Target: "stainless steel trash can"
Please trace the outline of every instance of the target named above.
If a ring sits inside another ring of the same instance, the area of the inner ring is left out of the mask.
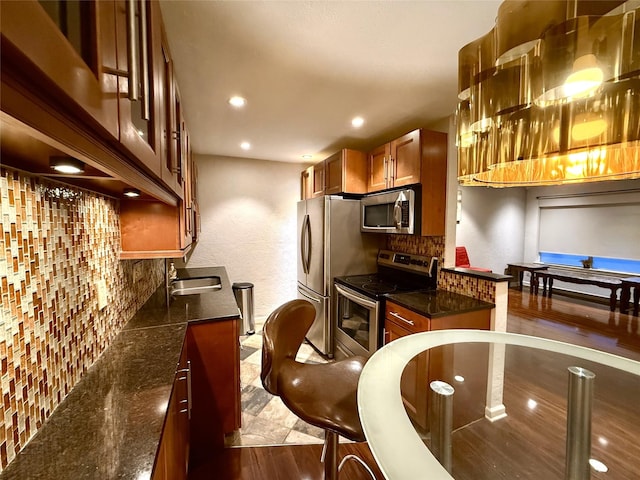
[[[254,305],[253,294],[253,284],[248,282],[240,282],[236,283],[233,283],[232,287],[239,310],[240,309],[242,321],[242,330],[243,334],[251,335],[255,333]]]

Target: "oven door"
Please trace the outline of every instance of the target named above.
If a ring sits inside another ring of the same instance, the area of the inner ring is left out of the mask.
[[[336,319],[337,323],[336,334],[336,349],[347,356],[359,355],[369,357],[377,350],[378,346],[380,302],[362,295],[338,283],[334,284],[336,295]]]

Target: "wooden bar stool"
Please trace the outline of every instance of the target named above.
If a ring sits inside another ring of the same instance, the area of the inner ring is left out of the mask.
[[[338,435],[353,441],[364,442],[365,438],[358,415],[356,396],[358,380],[366,359],[362,357],[353,357],[343,360],[325,364],[306,364],[295,361],[295,357],[305,337],[315,318],[316,312],[314,306],[306,300],[293,300],[277,308],[266,321],[263,327],[263,341],[261,379],[264,387],[270,393],[281,397],[282,401],[293,413],[306,422],[325,430],[325,442],[323,451],[324,473],[325,480],[336,480],[345,461],[352,459],[361,463],[374,480],[375,477],[371,470],[358,456],[347,455],[338,466]]]

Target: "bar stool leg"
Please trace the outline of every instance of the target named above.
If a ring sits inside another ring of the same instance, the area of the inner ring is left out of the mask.
[[[325,442],[323,450],[322,459],[324,466],[324,480],[338,480],[338,434],[327,430],[325,430]]]

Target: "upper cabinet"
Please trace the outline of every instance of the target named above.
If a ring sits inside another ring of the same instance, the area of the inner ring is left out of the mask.
[[[86,126],[113,139],[119,139],[118,104],[118,64],[116,44],[116,16],[114,3],[109,1],[87,2],[33,1],[1,2],[1,37],[3,82],[11,77],[17,88],[26,88],[49,100],[54,100],[71,114],[80,118]],[[19,119],[28,112],[20,111],[19,100],[3,96],[3,110]],[[32,118],[26,117],[30,124]]]
[[[159,59],[162,55],[161,40],[161,16],[158,3],[138,0],[116,0],[114,4],[116,15],[118,95],[119,105],[120,143],[145,168],[158,178],[161,174],[160,112],[161,100],[154,74],[157,67],[161,65]]]
[[[374,149],[368,155],[367,192],[373,192],[390,188],[419,183],[421,167],[420,136],[420,130],[414,130],[401,137]]]
[[[44,175],[50,174],[47,150],[65,152],[91,167],[89,177],[69,178],[70,183],[118,197],[126,187],[133,187],[143,192],[143,200],[121,200],[121,218],[122,258],[177,257],[185,254],[197,233],[196,177],[187,127],[157,0],[127,0],[47,1],[26,0],[1,3],[2,86],[0,90],[3,132],[2,145],[3,163]],[[27,137],[34,137],[48,146],[36,158]]]
[[[320,196],[345,193],[360,194],[366,193],[366,178],[367,166],[365,153],[348,149],[342,149],[321,162],[309,167],[301,173],[301,198],[306,199]]]
[[[408,133],[369,152],[368,159],[367,192],[373,192],[390,188],[421,183],[421,235],[426,236],[437,236],[444,235],[445,229],[447,148],[447,133],[419,129]]]
[[[311,198],[322,196],[325,194],[325,165],[324,161],[313,166],[311,177]]]
[[[343,149],[325,160],[324,163],[325,188],[325,194],[355,193],[354,194],[366,193],[366,155],[362,152],[349,149]]]
[[[313,166],[309,166],[308,168],[301,172],[301,189],[300,191],[302,200],[312,198],[312,190]]]

